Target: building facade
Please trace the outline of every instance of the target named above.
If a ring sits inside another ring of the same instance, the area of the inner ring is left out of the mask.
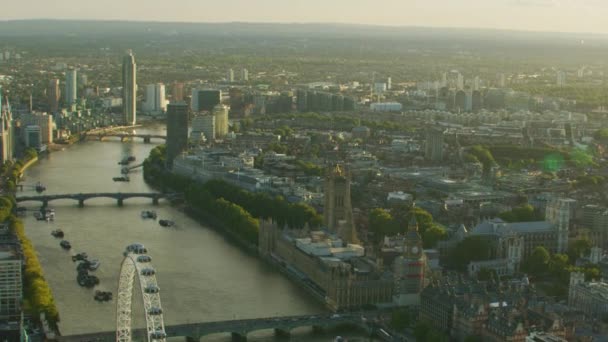
[[[19,251],[15,245],[0,245],[0,289],[3,289],[0,292],[0,319],[14,319],[18,318],[21,312],[22,292],[22,260]]]
[[[122,104],[124,123],[126,125],[136,125],[136,103],[137,101],[136,96],[137,92],[136,75],[136,65],[134,57],[130,49],[123,58],[122,65]]]
[[[30,147],[35,149],[38,151],[40,151],[42,144],[42,139],[41,130],[39,126],[33,125],[30,125],[26,126],[24,131],[25,143],[26,147]]]
[[[66,72],[65,89],[65,101],[68,106],[74,104],[77,99],[77,69],[71,69]]]
[[[455,277],[447,276],[441,279],[436,279],[421,292],[420,320],[431,325],[433,329],[446,333],[450,336],[450,341],[465,341],[473,336],[482,341],[509,342],[524,342],[529,335],[543,333],[569,340],[573,337],[574,329],[565,325],[564,321],[558,313],[550,310],[545,298],[539,298],[534,289],[529,286],[527,278],[520,281],[500,282],[493,280],[485,282],[467,280],[461,276]]]
[[[213,109],[213,115],[215,119],[215,139],[221,139],[225,137],[228,133],[229,127],[229,119],[228,117],[229,113],[229,109],[226,105],[217,104]]]
[[[573,215],[576,205],[576,200],[565,198],[552,198],[547,204],[545,211],[545,217],[546,221],[551,222],[555,227],[555,231],[557,235],[557,244],[556,249],[558,253],[563,253],[567,251],[568,245],[568,238],[571,218],[575,215]]]
[[[59,82],[60,84],[59,79],[53,79],[49,81],[49,86],[47,90],[47,99],[50,113],[56,113],[59,109],[59,103],[61,94],[60,91]]]
[[[193,118],[192,122],[191,139],[194,141],[202,141],[203,139],[207,142],[213,142],[215,139],[216,124],[215,123],[215,116],[207,114],[198,114]]]
[[[167,155],[166,162],[168,167],[173,166],[173,160],[180,154],[188,148],[188,105],[184,102],[180,102],[178,103],[170,103],[168,106],[166,123],[167,121],[167,128],[166,151]]]
[[[191,110],[194,112],[208,111],[211,112],[215,106],[219,105],[221,102],[222,93],[221,90],[209,89],[196,89],[196,88],[192,90],[191,103]]]
[[[392,276],[387,276],[374,261],[363,256],[364,250],[360,245],[347,244],[344,248],[343,241],[333,234],[321,231],[306,232],[300,231],[291,232],[279,229],[275,224],[263,221],[260,226],[259,243],[260,254],[285,267],[300,281],[311,287],[318,297],[322,298],[326,305],[333,310],[348,308],[360,307],[369,304],[388,304],[392,302],[393,286]]]
[[[596,281],[586,282],[584,274],[581,272],[572,272],[570,275],[570,279],[568,299],[568,303],[570,307],[583,311],[587,315],[593,317],[604,317],[608,312],[608,283],[601,281]]]
[[[49,144],[53,143],[53,137],[54,121],[53,116],[46,113],[27,113],[21,115],[21,125],[26,127],[31,125],[40,127],[41,142],[44,144]]]
[[[0,86],[0,156],[0,161],[3,163],[7,161],[13,160],[14,152],[14,126],[10,104],[7,97],[5,102],[2,101],[2,90]]]
[[[394,282],[394,302],[398,305],[411,305],[418,306],[420,303],[420,292],[425,288],[425,283],[427,264],[426,256],[423,249],[421,236],[418,231],[418,225],[414,214],[409,224],[403,246],[403,254],[395,259],[393,272]]]
[[[179,102],[184,100],[184,84],[180,82],[174,82],[173,85],[171,102]]]
[[[325,176],[324,193],[324,224],[329,231],[336,234],[345,241],[352,243],[357,241],[356,231],[354,226],[351,200],[350,185],[351,175],[343,166],[337,165],[328,169]]]
[[[160,113],[166,110],[165,85],[161,83],[157,83],[155,84],[150,84],[146,86],[146,100],[144,104],[144,110],[151,113]]]
[[[427,128],[426,133],[426,142],[425,153],[426,159],[435,162],[440,162],[443,158],[444,132],[442,129],[434,128]]]

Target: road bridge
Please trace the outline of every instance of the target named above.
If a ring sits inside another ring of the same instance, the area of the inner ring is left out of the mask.
[[[167,337],[185,337],[189,341],[199,341],[201,337],[208,335],[219,333],[231,333],[233,340],[238,341],[246,341],[248,333],[260,330],[265,330],[274,329],[276,334],[282,336],[289,336],[291,330],[301,327],[311,327],[324,329],[348,324],[360,327],[371,333],[372,329],[367,323],[369,317],[377,317],[377,312],[372,315],[359,313],[352,313],[336,315],[313,315],[278,317],[236,320],[214,322],[194,323],[165,326],[165,332]],[[116,341],[116,331],[110,331],[104,332],[59,337],[59,341],[72,342],[95,341]],[[145,337],[146,329],[134,329],[132,333],[133,337],[140,336]]]
[[[111,137],[119,137],[121,142],[126,140],[135,138],[139,138],[143,139],[144,143],[150,143],[152,139],[161,139],[166,140],[166,135],[146,134],[137,134],[118,132],[98,132],[96,133],[86,133],[85,138],[95,138],[101,141],[106,138]]]
[[[158,204],[160,199],[170,199],[175,198],[178,194],[168,193],[125,193],[120,192],[116,193],[84,193],[62,194],[47,195],[25,196],[20,196],[16,198],[16,202],[19,203],[34,201],[41,202],[43,207],[48,206],[49,202],[62,199],[72,199],[78,201],[79,207],[84,207],[84,202],[89,199],[96,198],[111,198],[116,200],[118,205],[122,207],[124,200],[132,198],[148,198],[152,199],[153,204]]]

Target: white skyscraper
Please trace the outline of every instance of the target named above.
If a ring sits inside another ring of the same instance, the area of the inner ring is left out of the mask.
[[[148,112],[155,113],[165,112],[166,108],[165,85],[161,83],[154,84],[150,84],[146,86],[146,100],[144,106],[144,110]]]
[[[473,83],[473,90],[476,91],[480,90],[481,84],[480,86],[481,81],[479,76],[475,76]]]
[[[65,100],[67,105],[70,105],[76,102],[77,96],[77,69],[71,69],[66,72],[65,91]]]
[[[213,115],[215,118],[215,136],[218,140],[224,137],[228,134],[228,107],[224,105],[219,104],[214,107],[213,111]]]
[[[243,68],[241,71],[241,80],[246,82],[247,81],[249,80],[249,76],[248,71],[246,68]]]
[[[557,86],[562,87],[566,85],[566,73],[562,71],[558,71],[556,77],[557,78],[556,82]]]
[[[460,90],[464,89],[464,78],[462,74],[458,73],[456,81],[457,84],[456,85],[457,89]]]
[[[389,77],[387,79],[387,89],[390,90],[392,89],[392,79],[393,78]]]
[[[232,69],[228,69],[226,77],[226,81],[229,82],[234,82],[234,70]]]
[[[501,73],[497,75],[497,84],[499,88],[504,88],[506,85],[506,75],[502,73]]]
[[[192,123],[191,140],[197,141],[201,141],[203,136],[207,142],[213,142],[215,139],[215,132],[216,128],[214,115],[204,114],[206,115],[198,115],[193,118]]]
[[[132,52],[129,50],[123,58],[122,71],[123,101],[122,105],[123,109],[124,123],[126,125],[136,125],[136,119],[136,64]]]

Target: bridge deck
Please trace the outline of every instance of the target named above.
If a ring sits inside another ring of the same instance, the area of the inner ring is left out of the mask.
[[[247,333],[259,330],[272,329],[277,329],[289,331],[295,328],[307,326],[319,326],[323,327],[332,326],[343,324],[355,324],[361,326],[366,326],[361,317],[370,315],[368,314],[350,314],[340,315],[296,316],[250,319],[213,322],[197,323],[166,326],[165,329],[168,337],[188,337],[199,338],[206,335],[217,333],[234,333],[246,335]],[[58,341],[72,342],[95,341],[114,341],[117,334],[113,331],[78,335],[64,336],[60,337]],[[135,329],[131,332],[133,336],[145,336],[146,329]],[[377,316],[376,312],[371,316]]]

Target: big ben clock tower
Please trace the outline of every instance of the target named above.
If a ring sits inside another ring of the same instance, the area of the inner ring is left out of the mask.
[[[403,245],[403,254],[395,260],[394,267],[394,300],[397,305],[419,305],[420,301],[420,293],[424,287],[427,260],[423,248],[422,240],[418,230],[418,224],[414,212],[412,211],[411,217],[405,237]]]

